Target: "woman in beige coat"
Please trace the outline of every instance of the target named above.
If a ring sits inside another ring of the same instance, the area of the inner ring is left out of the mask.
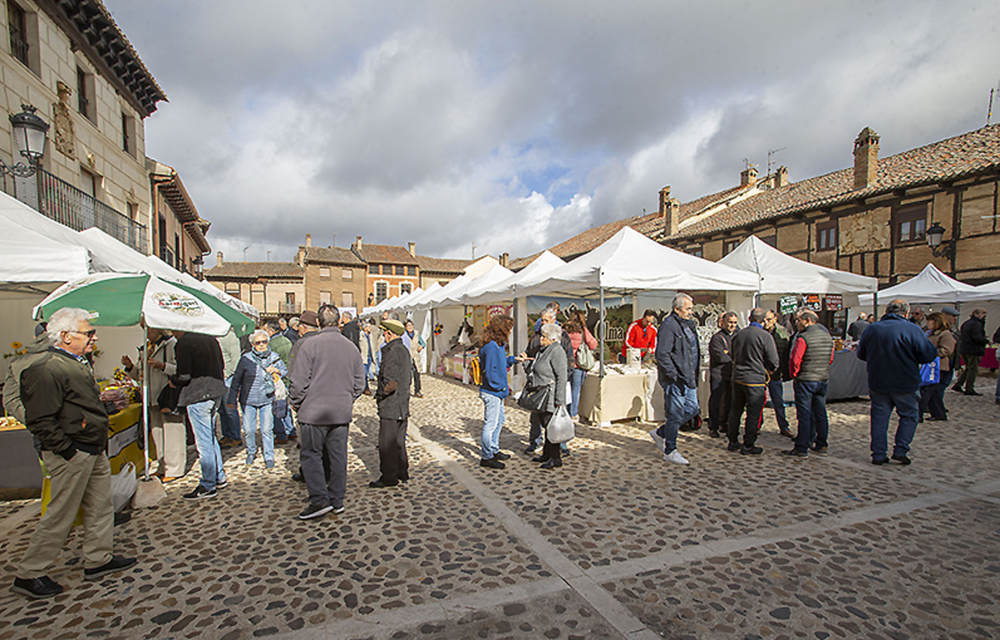
[[[936,312],[927,316],[927,332],[928,338],[937,349],[940,363],[941,376],[936,384],[921,387],[921,396],[920,400],[921,416],[925,413],[929,413],[928,421],[947,421],[947,411],[944,405],[944,395],[946,384],[940,381],[944,373],[950,370],[952,358],[956,348],[956,341],[954,335],[950,330],[950,318],[942,313]]]

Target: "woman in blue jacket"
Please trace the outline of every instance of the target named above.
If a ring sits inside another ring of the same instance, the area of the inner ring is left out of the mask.
[[[232,410],[239,401],[242,413],[243,434],[247,449],[247,465],[253,465],[256,453],[256,434],[259,422],[266,469],[274,468],[274,457],[273,404],[275,397],[275,376],[284,377],[288,370],[278,354],[269,349],[269,337],[266,331],[258,330],[251,337],[252,350],[242,355],[233,376],[227,404]]]
[[[490,468],[501,469],[505,467],[503,460],[509,459],[510,455],[499,450],[499,436],[505,420],[504,407],[504,400],[509,394],[507,371],[516,361],[516,357],[506,355],[505,346],[514,323],[513,318],[501,315],[492,318],[484,333],[483,338],[484,344],[479,353],[479,360],[482,376],[480,388],[480,396],[484,404],[484,422],[481,440],[481,466]]]

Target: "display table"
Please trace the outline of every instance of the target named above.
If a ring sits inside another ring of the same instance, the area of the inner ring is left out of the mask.
[[[830,367],[827,396],[827,400],[835,400],[867,396],[869,392],[866,363],[858,359],[855,351],[839,351],[834,353],[833,361]]]
[[[589,374],[585,377],[581,390],[579,409],[580,419],[590,424],[601,425],[615,420],[643,418],[646,412],[645,406],[646,402],[647,378],[645,372],[636,374],[608,374],[602,379],[598,374]]]
[[[42,485],[42,475],[38,462],[38,455],[34,448],[32,435],[21,423],[13,423],[0,427],[0,488],[33,489],[39,489]]]
[[[986,347],[985,353],[980,362],[980,367],[983,368],[995,370],[1000,368],[1000,363],[998,363],[997,354],[997,347]]]

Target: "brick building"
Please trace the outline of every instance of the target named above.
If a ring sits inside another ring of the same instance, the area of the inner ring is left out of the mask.
[[[302,309],[301,304],[305,294],[304,277],[304,269],[296,262],[225,262],[223,254],[220,250],[217,254],[217,265],[204,272],[205,280],[227,293],[256,307],[261,313],[261,319],[285,316],[298,315]]]
[[[424,256],[417,256],[420,288],[426,289],[436,282],[443,286],[455,278],[464,274],[466,268],[476,260],[437,258]]]
[[[315,310],[322,304],[330,303],[342,307],[357,307],[364,306],[366,290],[366,265],[356,254],[347,248],[313,246],[311,234],[306,234],[305,245],[300,246],[295,261],[304,271],[304,308]]]
[[[416,244],[411,242],[406,248],[400,246],[371,244],[364,243],[361,236],[357,236],[356,241],[351,247],[351,251],[366,265],[367,271],[364,303],[358,306],[372,306],[388,298],[412,291],[419,286],[419,263],[416,256]]]

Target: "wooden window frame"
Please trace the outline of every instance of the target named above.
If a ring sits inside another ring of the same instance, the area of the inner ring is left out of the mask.
[[[417,275],[416,270],[416,266],[408,266],[407,269],[407,275],[410,276],[415,276]]]
[[[832,221],[821,222],[816,224],[816,252],[836,250],[838,246],[839,238],[838,220],[830,220]]]
[[[388,298],[389,283],[386,281],[375,281],[373,290],[375,294],[375,298],[376,304]],[[379,288],[381,287],[384,289],[382,297],[379,296]]]
[[[324,267],[320,266],[319,269],[319,278],[325,280],[331,279],[331,271],[329,267]]]
[[[342,281],[353,281],[353,270],[349,268],[343,268],[342,271]]]
[[[723,256],[727,255],[733,251],[739,246],[743,239],[724,239],[723,242]]]
[[[402,276],[405,275],[405,266],[403,265],[395,265],[394,275],[398,276]]]
[[[380,274],[379,265],[375,264],[369,264],[368,271],[369,275],[378,275]]]
[[[927,222],[930,211],[930,200],[902,205],[895,211],[893,231],[897,244],[905,244],[926,242]],[[903,234],[904,225],[908,225],[906,229],[906,235]],[[915,224],[922,221],[922,224]]]

